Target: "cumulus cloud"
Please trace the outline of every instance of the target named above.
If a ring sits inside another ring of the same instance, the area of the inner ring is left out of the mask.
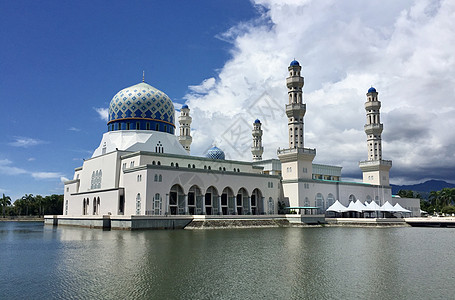
[[[276,148],[287,148],[287,119],[284,113],[284,105],[288,102],[285,81],[288,63],[295,58],[300,62],[305,79],[304,100],[308,106],[305,121],[305,147],[317,148],[316,162],[343,166],[343,174],[348,177],[360,177],[358,162],[367,158],[366,136],[362,129],[366,119],[363,106],[369,86],[376,86],[382,103],[383,141],[383,158],[393,160],[392,176],[409,181],[433,177],[445,179],[454,178],[455,162],[452,142],[455,138],[454,98],[455,90],[455,17],[455,3],[451,1],[307,1],[257,0],[255,4],[261,14],[260,18],[239,24],[218,36],[232,45],[231,58],[219,71],[217,78],[208,78],[199,85],[189,87],[190,91],[185,97],[192,114],[193,154],[201,154],[213,143],[219,145],[231,159],[250,160],[251,133],[252,123],[258,117],[263,123],[264,158],[276,157]]]
[[[108,120],[108,116],[109,112],[108,108],[95,108],[93,109],[97,112],[99,116],[102,120],[107,122]]]
[[[9,143],[10,146],[27,148],[30,147],[45,143],[44,141],[38,139],[27,137],[15,137],[15,141]]]

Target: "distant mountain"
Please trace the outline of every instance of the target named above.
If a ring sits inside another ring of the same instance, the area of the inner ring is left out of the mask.
[[[392,194],[396,195],[397,194],[399,190],[409,190],[421,193],[424,198],[427,198],[427,195],[432,191],[438,191],[444,188],[455,188],[455,184],[452,184],[445,181],[437,180],[429,180],[422,183],[411,185],[395,185],[391,184],[392,190]]]

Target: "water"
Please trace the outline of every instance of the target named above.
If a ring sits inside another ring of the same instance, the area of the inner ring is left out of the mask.
[[[309,299],[453,299],[455,294],[455,261],[454,257],[455,229],[448,228],[268,228],[260,229],[145,231],[106,231],[91,229],[44,226],[40,223],[0,222],[0,299],[39,299],[50,298],[73,299]]]

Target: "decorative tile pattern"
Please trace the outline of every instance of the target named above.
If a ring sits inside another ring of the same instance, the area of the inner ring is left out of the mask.
[[[124,89],[118,92],[113,98],[110,103],[109,110],[109,122],[119,119],[130,118],[147,118],[168,122],[174,124],[175,116],[175,111],[174,106],[170,98],[162,92],[146,83],[143,82],[136,85]]]
[[[207,151],[206,156],[207,158],[216,159],[224,160],[225,158],[225,154],[222,150],[215,146],[214,146]]]

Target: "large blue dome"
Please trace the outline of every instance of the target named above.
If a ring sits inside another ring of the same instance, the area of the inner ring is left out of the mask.
[[[223,151],[217,147],[215,146],[211,148],[210,148],[207,152],[205,156],[208,158],[214,159],[218,159],[223,160],[225,159],[225,155]]]
[[[370,87],[368,90],[368,93],[375,92],[376,92],[376,89],[374,87]]]
[[[143,82],[121,90],[112,99],[109,106],[108,130],[152,130],[173,133],[175,128],[174,122],[175,118],[175,111],[174,106],[171,100],[166,94],[159,90],[144,82]]]

